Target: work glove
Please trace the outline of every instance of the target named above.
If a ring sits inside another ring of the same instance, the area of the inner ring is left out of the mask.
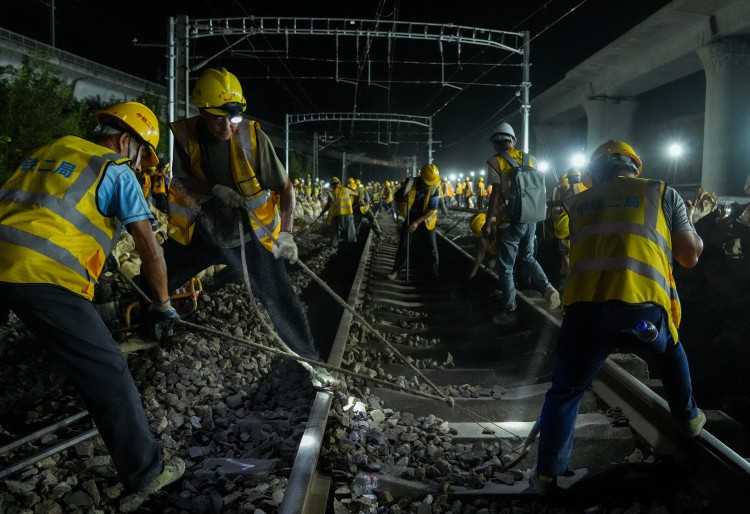
[[[160,341],[180,318],[176,310],[172,307],[169,298],[165,302],[157,303],[152,303],[148,310],[145,324],[141,333],[151,340]]]
[[[218,198],[222,203],[232,208],[239,208],[243,206],[244,201],[244,197],[235,190],[229,187],[217,184],[213,186],[212,191],[214,197]]]
[[[272,248],[273,255],[277,259],[281,257],[289,260],[292,265],[298,261],[298,249],[292,234],[289,232],[280,232],[276,242]]]

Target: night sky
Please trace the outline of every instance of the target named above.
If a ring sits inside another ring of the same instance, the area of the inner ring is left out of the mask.
[[[212,67],[224,66],[240,78],[251,115],[283,126],[285,113],[350,112],[386,112],[433,117],[436,164],[450,166],[480,166],[492,150],[487,144],[487,155],[467,155],[462,149],[475,145],[481,129],[496,124],[519,109],[515,87],[489,87],[478,83],[512,85],[521,82],[521,67],[491,66],[509,57],[472,45],[444,45],[442,55],[438,43],[375,39],[370,42],[343,37],[339,42],[339,75],[344,81],[334,82],[336,49],[334,38],[293,37],[288,39],[253,36],[209,63]],[[416,1],[326,1],[310,2],[218,0],[166,2],[134,0],[127,2],[68,0],[55,0],[55,44],[59,48],[157,83],[165,83],[168,17],[186,13],[191,19],[205,18],[258,17],[339,18],[394,20],[457,25],[513,32],[529,30],[531,38],[531,98],[540,93],[564,77],[567,71],[667,4],[668,0],[636,0],[628,2],[609,0],[528,0],[516,2],[463,1],[447,3]],[[46,43],[52,41],[50,0],[0,1],[3,8],[2,27]],[[380,139],[374,150],[386,156],[414,154],[409,145],[393,142],[403,136],[393,134],[388,145],[373,129],[351,136],[352,140]],[[235,37],[194,39],[190,50],[196,61],[214,54],[239,38]],[[427,83],[419,85],[408,82],[421,79]],[[452,86],[439,83],[445,78]],[[348,151],[360,149],[355,143]]]

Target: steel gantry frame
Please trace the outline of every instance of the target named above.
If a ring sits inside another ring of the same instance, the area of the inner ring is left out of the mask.
[[[529,101],[530,79],[530,39],[528,31],[512,32],[448,24],[441,24],[388,20],[369,20],[337,18],[257,17],[253,16],[233,18],[208,18],[189,20],[186,15],[170,18],[169,87],[169,122],[173,121],[178,113],[186,115],[190,111],[188,86],[190,72],[198,70],[220,55],[251,36],[262,35],[299,36],[356,37],[422,40],[457,44],[459,54],[461,44],[484,46],[522,56],[523,75],[518,94],[521,102],[523,149],[528,152],[530,105]],[[189,40],[217,36],[242,36],[222,50],[194,65],[190,66],[189,49]],[[173,146],[172,134],[170,133],[170,151]],[[287,130],[287,166],[289,143]]]
[[[427,162],[432,163],[432,155],[433,133],[431,116],[415,116],[403,114],[381,113],[309,113],[305,114],[287,114],[285,118],[285,168],[289,169],[290,127],[296,124],[335,121],[366,122],[392,122],[418,125],[427,128]],[[314,175],[317,179],[318,154],[314,151]],[[342,165],[345,171],[346,161],[344,160]],[[316,144],[313,149],[317,149]]]

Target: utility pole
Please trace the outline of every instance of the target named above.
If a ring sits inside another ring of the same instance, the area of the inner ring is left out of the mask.
[[[49,3],[42,0],[42,4],[50,7],[50,45],[54,48],[56,44],[55,27],[55,0],[49,0]]]

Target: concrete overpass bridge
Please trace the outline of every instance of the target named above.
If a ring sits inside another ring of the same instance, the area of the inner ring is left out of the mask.
[[[678,186],[701,186],[722,196],[742,196],[744,183],[750,169],[750,0],[675,0],[640,24],[569,71],[564,79],[531,100],[531,152],[540,159],[552,159],[559,174],[569,168],[568,157],[576,150],[587,154],[607,139],[619,139],[631,143],[644,161],[644,176],[662,179]],[[666,146],[673,141],[682,142],[686,153],[680,158],[666,156]]]

